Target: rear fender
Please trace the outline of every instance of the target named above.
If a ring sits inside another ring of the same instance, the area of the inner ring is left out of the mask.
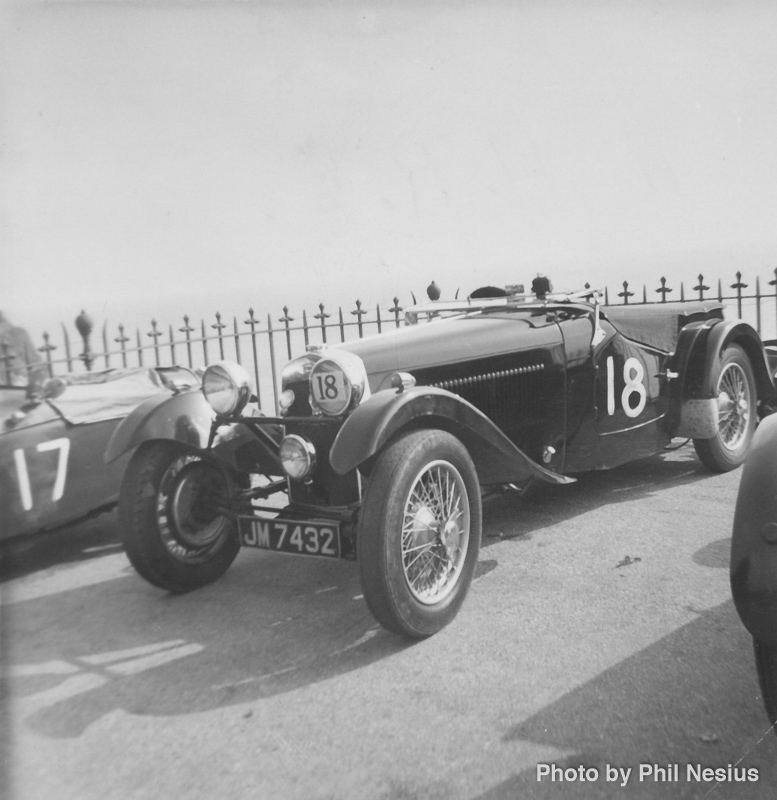
[[[399,393],[389,390],[380,391],[359,406],[346,420],[333,443],[330,453],[330,463],[336,472],[343,475],[362,465],[379,452],[392,438],[403,430],[421,427],[438,428],[448,431],[460,439],[468,450],[475,464],[481,484],[516,483],[535,478],[556,484],[572,483],[574,479],[551,472],[529,458],[518,448],[480,411],[468,402],[447,390],[425,386],[418,386]]]
[[[732,594],[736,608],[746,628],[758,640],[777,647],[777,494],[774,489],[777,484],[777,415],[766,417],[757,430],[743,468],[735,512],[732,537],[730,571]]]
[[[197,450],[206,450],[215,414],[199,389],[172,395],[160,395],[149,398],[138,406],[119,424],[108,443],[105,454],[105,462],[109,463],[144,442],[154,440],[173,440]],[[279,426],[268,425],[260,433],[261,439],[240,423],[220,425],[210,452],[216,459],[240,471],[274,475],[283,474],[278,457],[278,447],[281,437]]]
[[[717,388],[716,384],[717,366],[721,354],[729,344],[735,343],[741,346],[750,360],[755,378],[757,397],[761,400],[773,398],[776,392],[763,344],[757,332],[747,323],[714,319],[699,323],[693,323],[684,327],[680,334],[676,350],[672,360],[672,369],[679,374],[670,394],[672,407],[667,425],[675,435],[696,438],[710,438],[717,434],[718,426]]]

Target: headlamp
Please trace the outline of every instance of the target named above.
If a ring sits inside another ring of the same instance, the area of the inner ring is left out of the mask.
[[[316,453],[312,442],[295,434],[289,434],[282,439],[279,450],[279,456],[283,469],[289,477],[295,480],[301,480],[308,476],[315,467]]]
[[[370,394],[366,371],[362,358],[348,351],[332,349],[324,352],[311,370],[309,380],[311,404],[315,412],[330,416],[338,416],[352,409]]]
[[[211,365],[205,370],[202,380],[202,391],[206,400],[216,413],[222,415],[228,415],[240,413],[250,398],[251,394],[249,376],[245,369],[237,363],[226,361],[220,361]]]

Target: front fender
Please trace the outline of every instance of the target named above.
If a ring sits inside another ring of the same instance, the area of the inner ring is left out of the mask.
[[[177,441],[193,449],[206,450],[215,414],[198,388],[197,389],[173,395],[159,395],[151,397],[139,405],[119,424],[108,443],[105,454],[105,462],[109,463],[146,441],[163,439]],[[268,425],[266,433],[260,441],[245,425],[234,423],[219,427],[210,453],[221,461],[238,470],[273,475],[283,475],[278,457],[277,449],[281,436],[279,427]]]
[[[754,637],[768,644],[777,646],[777,415],[766,417],[757,430],[743,468],[736,506],[732,537],[730,568],[731,589],[736,608],[745,626]]]
[[[336,472],[343,475],[362,464],[374,455],[401,429],[421,426],[442,428],[458,437],[467,448],[475,464],[481,484],[518,483],[534,478],[557,484],[572,483],[574,479],[551,472],[535,462],[526,455],[476,407],[451,392],[434,387],[418,386],[399,393],[389,390],[380,391],[358,407],[347,419],[338,433],[330,452],[330,463]]]

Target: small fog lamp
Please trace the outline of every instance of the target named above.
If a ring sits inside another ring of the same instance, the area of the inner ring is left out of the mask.
[[[295,434],[288,434],[282,441],[280,446],[279,455],[282,466],[287,475],[294,480],[302,480],[311,473],[315,465],[316,455],[314,445],[308,440]]]
[[[202,379],[202,391],[206,400],[217,414],[228,415],[240,413],[245,406],[251,396],[250,385],[250,378],[244,368],[234,362],[222,361],[213,364],[206,369]]]
[[[286,415],[293,404],[295,399],[295,395],[294,391],[290,389],[286,389],[281,394],[279,398],[279,405],[280,413],[282,416]]]

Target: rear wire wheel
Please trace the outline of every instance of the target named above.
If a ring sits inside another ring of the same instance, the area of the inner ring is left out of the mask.
[[[757,422],[757,399],[755,381],[752,366],[747,355],[739,345],[731,344],[721,353],[716,384],[717,394],[718,432],[714,437],[707,439],[694,439],[694,447],[702,463],[711,471],[722,472],[733,470],[743,463],[750,445]]]
[[[140,575],[152,584],[172,592],[183,593],[211,583],[221,576],[231,564],[240,549],[235,522],[220,511],[219,506],[229,505],[237,489],[236,482],[227,470],[201,457],[197,452],[170,441],[151,441],[141,445],[133,456],[124,475],[119,498],[119,529],[128,558]]]
[[[376,619],[389,630],[411,638],[425,638],[439,631],[455,617],[469,589],[478,557],[482,522],[481,499],[476,470],[467,450],[460,441],[446,431],[431,429],[411,432],[397,440],[382,453],[373,467],[364,497],[358,527],[357,552],[365,600]]]

